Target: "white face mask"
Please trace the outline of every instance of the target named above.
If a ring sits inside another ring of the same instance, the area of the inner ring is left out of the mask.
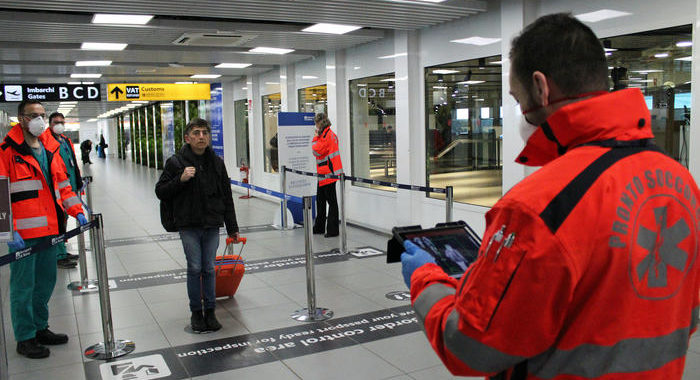
[[[41,135],[45,129],[46,125],[44,120],[43,117],[39,116],[30,121],[28,125],[28,129],[31,134],[37,137]]]
[[[58,123],[60,124],[55,124],[52,128],[53,132],[58,135],[62,135],[65,130],[65,125],[62,123]]]
[[[537,129],[538,127],[532,124],[531,124],[526,120],[524,115],[521,115],[519,126],[519,130],[521,138],[522,138],[523,142],[527,143],[527,142],[532,135]]]

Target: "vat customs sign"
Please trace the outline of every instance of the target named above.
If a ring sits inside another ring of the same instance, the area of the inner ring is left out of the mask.
[[[4,84],[0,86],[0,102],[20,102],[24,100],[49,101],[101,101],[100,85],[79,85],[57,84]]]
[[[108,84],[107,90],[108,94],[108,101],[152,101],[175,100],[210,100],[211,96],[209,83],[195,84],[182,84],[162,83],[140,84],[127,83],[125,84]]]

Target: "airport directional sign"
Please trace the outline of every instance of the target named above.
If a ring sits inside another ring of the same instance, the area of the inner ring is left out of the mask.
[[[164,83],[151,83],[145,84],[124,83],[120,84],[108,84],[107,89],[108,97],[108,101],[155,101],[178,100],[209,100],[211,97],[209,83],[182,84]]]
[[[49,84],[2,84],[0,87],[0,102],[20,102],[24,100],[51,101],[101,101],[100,84],[91,85]]]

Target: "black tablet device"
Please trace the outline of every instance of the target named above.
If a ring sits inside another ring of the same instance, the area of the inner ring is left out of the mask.
[[[392,228],[393,238],[388,242],[387,251],[387,263],[400,261],[400,255],[404,251],[403,242],[409,240],[426,251],[434,257],[438,265],[450,276],[460,277],[471,263],[476,260],[481,242],[477,234],[463,221],[448,223],[441,223],[430,229],[424,229],[419,225],[414,226],[396,227]]]

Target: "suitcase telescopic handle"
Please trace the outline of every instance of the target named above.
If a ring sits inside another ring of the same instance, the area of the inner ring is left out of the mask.
[[[247,238],[243,237],[239,237],[236,239],[229,237],[227,237],[226,242],[227,245],[231,244],[235,244],[240,243],[245,245],[247,241]]]

